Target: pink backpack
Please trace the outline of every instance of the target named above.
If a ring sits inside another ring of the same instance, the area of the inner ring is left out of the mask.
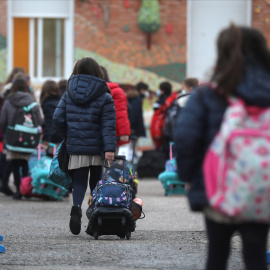
[[[236,217],[249,221],[265,222],[270,221],[270,109],[251,106],[246,106],[242,100],[238,99],[230,99],[230,105],[226,111],[219,131],[210,146],[206,154],[203,166],[206,190],[207,195],[210,206],[219,211],[231,217]]]

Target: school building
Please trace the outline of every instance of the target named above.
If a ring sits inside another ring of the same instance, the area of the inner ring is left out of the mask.
[[[262,31],[270,44],[270,0],[200,0],[196,1],[190,0],[34,0],[0,0],[0,81],[4,80],[6,75],[13,67],[18,66],[24,67],[31,77],[33,83],[40,83],[49,78],[56,80],[69,77],[76,59],[86,56],[92,57],[109,69],[111,80],[120,83],[133,85],[140,81],[144,81],[148,83],[151,89],[156,90],[161,81],[168,80],[173,83],[174,90],[179,90],[181,81],[186,77],[197,77],[202,80],[206,78],[212,67],[215,59],[215,40],[219,31],[231,22],[242,25],[252,26]]]

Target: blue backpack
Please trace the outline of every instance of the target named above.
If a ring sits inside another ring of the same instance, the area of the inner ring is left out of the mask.
[[[91,199],[90,203],[92,207],[96,208],[100,206],[109,206],[124,207],[129,209],[131,200],[131,197],[130,186],[126,184],[118,183],[112,179],[110,177],[107,181],[101,180],[98,182],[96,188],[93,190]]]
[[[54,183],[63,187],[68,190],[71,186],[72,188],[72,179],[70,175],[62,170],[61,169],[59,165],[59,160],[58,158],[59,152],[62,146],[65,141],[63,141],[59,146],[56,151],[54,158],[52,160],[50,167],[50,169],[48,178],[54,182]]]
[[[45,195],[53,199],[60,200],[62,200],[67,191],[65,188],[54,183],[49,179],[48,178],[48,174],[52,160],[50,157],[42,157],[36,164],[32,170],[31,171],[32,182],[33,190],[32,189],[33,194],[40,195]]]

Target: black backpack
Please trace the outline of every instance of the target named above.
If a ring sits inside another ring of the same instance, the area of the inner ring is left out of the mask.
[[[177,116],[179,113],[181,109],[176,100],[171,105],[167,110],[165,115],[164,124],[163,135],[172,139],[173,141],[173,135],[175,127]]]
[[[20,107],[17,108],[16,112],[12,121],[12,125],[7,127],[6,140],[6,148],[11,151],[15,152],[26,153],[30,154],[35,151],[40,139],[41,131],[42,131],[40,126],[38,126],[36,117],[32,110],[37,104],[35,101],[28,106]]]

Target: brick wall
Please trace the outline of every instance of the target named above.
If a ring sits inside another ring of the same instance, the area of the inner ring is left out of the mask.
[[[126,9],[124,6],[125,0],[114,0],[84,1],[76,0],[75,7],[75,11],[76,15],[81,16],[87,21],[94,25],[95,30],[103,33],[107,36],[138,44],[145,44],[145,34],[138,28],[137,21],[138,14],[141,4],[141,0],[128,0],[130,7]],[[162,24],[161,27],[157,33],[153,34],[153,44],[163,45],[168,44],[175,45],[186,44],[186,0],[160,0],[160,11]],[[76,24],[76,35],[75,44],[79,47],[84,47],[86,46],[84,42],[77,33],[79,33],[81,29],[80,25]],[[173,34],[166,34],[166,24],[171,23],[173,30]],[[105,21],[105,10],[109,10],[110,16],[107,25]],[[125,32],[123,29],[124,26],[129,26],[129,32]],[[96,10],[95,6],[97,7],[98,11]]]
[[[5,0],[0,0],[0,34],[4,36],[8,35],[7,34],[7,1]]]
[[[252,23],[253,27],[254,27],[262,31],[262,32],[268,41],[268,45],[270,46],[270,1],[268,0],[253,0],[252,13]]]

